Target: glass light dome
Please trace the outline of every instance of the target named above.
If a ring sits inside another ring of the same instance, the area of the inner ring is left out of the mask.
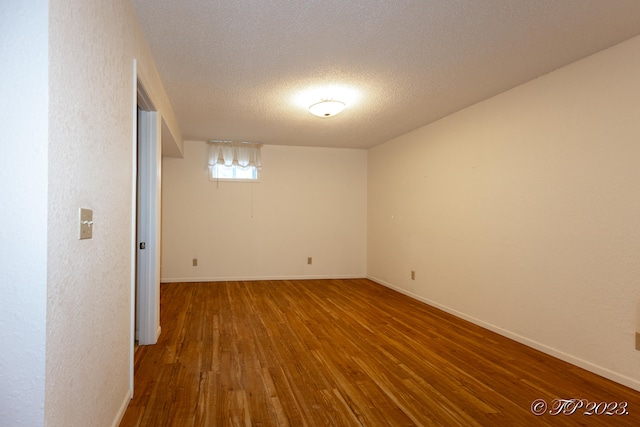
[[[319,117],[330,117],[335,115],[341,112],[345,108],[345,104],[343,102],[334,100],[324,100],[314,104],[309,107],[309,111],[313,114]]]

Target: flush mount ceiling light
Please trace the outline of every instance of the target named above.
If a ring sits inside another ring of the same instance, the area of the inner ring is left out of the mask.
[[[314,104],[309,107],[309,112],[319,117],[330,117],[335,115],[341,112],[345,108],[345,104],[343,102],[331,99],[332,100],[323,100]]]

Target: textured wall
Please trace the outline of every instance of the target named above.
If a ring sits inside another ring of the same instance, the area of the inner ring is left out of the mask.
[[[374,279],[640,390],[640,352],[634,349],[634,335],[639,325],[640,303],[640,229],[637,222],[640,217],[640,79],[640,38],[634,38],[375,148],[369,152],[368,275]],[[416,281],[410,280],[410,270],[416,270]]]
[[[363,277],[366,273],[366,151],[358,150],[272,146],[263,146],[263,169],[260,183],[210,182],[207,173],[207,143],[187,140],[184,159],[165,158],[163,164],[163,220],[162,281],[195,281],[236,279],[338,277]],[[199,259],[198,267],[191,266],[193,256]],[[313,257],[313,265],[307,265],[308,256]]]
[[[103,426],[112,424],[128,402],[130,349],[132,183],[134,144],[134,86],[133,63],[136,58],[139,74],[155,106],[169,125],[175,122],[152,60],[140,33],[132,7],[128,1],[50,1],[50,71],[49,199],[48,222],[47,323],[45,408],[47,426],[88,425]],[[77,240],[78,211],[80,207],[93,209],[93,240]]]
[[[46,279],[47,157],[47,113],[48,109],[47,84],[47,42],[48,30],[46,1],[25,2],[21,0],[2,1],[0,5],[0,116],[2,120],[2,155],[0,159],[0,299],[0,425],[16,427],[44,425],[45,332],[46,310]]]

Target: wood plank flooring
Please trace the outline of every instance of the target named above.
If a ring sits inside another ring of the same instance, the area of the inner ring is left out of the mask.
[[[120,426],[514,426],[559,425],[640,426],[640,397],[639,393],[445,313],[365,279],[352,280],[271,281],[162,284],[161,291],[161,314],[162,334],[157,345],[140,347],[135,356],[135,394]],[[627,402],[627,409],[609,407],[627,415],[584,415],[585,406],[571,415],[549,415],[553,399],[558,398],[586,399],[592,402]],[[531,406],[536,399],[543,399],[551,406],[543,416],[532,415]]]

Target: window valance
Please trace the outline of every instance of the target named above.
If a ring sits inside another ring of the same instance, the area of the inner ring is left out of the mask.
[[[217,140],[213,140],[209,142],[209,165],[213,166],[217,164],[221,165],[230,166],[234,165],[242,168],[253,167],[257,169],[261,169],[261,155],[260,150],[263,145],[258,143],[235,141]]]

